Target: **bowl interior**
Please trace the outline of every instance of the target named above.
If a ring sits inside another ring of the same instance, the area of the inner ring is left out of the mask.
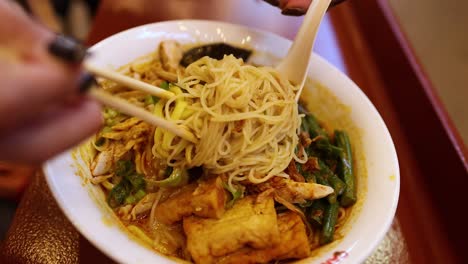
[[[349,110],[347,114],[359,133],[363,166],[366,170],[367,177],[360,179],[358,191],[363,194],[353,216],[350,220],[344,237],[328,246],[312,257],[301,262],[323,263],[333,257],[334,252],[343,251],[341,263],[358,263],[364,260],[378,244],[388,229],[393,219],[398,200],[399,188],[399,172],[397,156],[391,137],[382,119],[375,108],[359,88],[342,73],[320,57],[314,54],[311,62],[309,75],[310,79],[324,87],[342,104]],[[172,260],[157,254],[129,237],[105,203],[102,193],[86,179],[91,176],[82,157],[77,157],[77,152],[70,150],[47,162],[44,166],[47,181],[58,203],[69,219],[81,233],[97,247],[118,262],[127,263],[171,263]],[[182,43],[215,42],[221,41],[251,48],[261,53],[270,54],[277,58],[285,57],[291,42],[273,34],[226,23],[190,20],[183,20],[151,24],[131,29],[115,35],[97,44],[91,48],[92,55],[89,59],[95,64],[107,67],[117,68],[153,51],[159,42],[166,39],[173,39]],[[334,109],[324,109],[331,113]],[[77,171],[82,176],[78,178]]]

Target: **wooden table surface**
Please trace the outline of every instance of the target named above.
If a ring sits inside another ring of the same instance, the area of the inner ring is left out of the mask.
[[[436,110],[428,99],[404,54],[384,15],[382,7],[372,0],[361,0],[343,4],[330,11],[315,50],[346,72],[362,89],[376,106],[383,117],[393,137],[399,156],[401,171],[401,193],[397,219],[390,232],[374,255],[369,259],[367,263],[410,263],[444,263],[458,263],[459,257],[456,243],[463,233],[449,237],[456,242],[450,241],[447,234],[452,234],[445,224],[460,224],[460,220],[452,217],[441,217],[443,213],[448,216],[446,208],[439,206],[443,201],[436,199],[434,187],[437,183],[457,190],[462,187],[446,181],[441,183],[434,180],[442,170],[435,163],[441,160],[450,167],[444,169],[456,180],[466,175],[465,165],[459,157],[456,147],[451,142],[446,129],[436,114]],[[15,220],[1,251],[9,263],[78,263],[92,261],[96,263],[112,262],[85,240],[72,226],[59,210],[46,187],[43,177],[39,174],[33,181],[22,200]],[[250,0],[199,0],[145,1],[150,3],[142,8],[131,5],[129,0],[126,5],[115,5],[112,0],[103,0],[89,38],[90,45],[112,34],[137,25],[170,19],[194,18],[222,20],[268,30],[293,39],[302,19],[281,16],[278,10],[260,1]],[[419,148],[428,139],[432,148]],[[419,106],[414,110],[413,102]],[[447,191],[448,198],[454,196]],[[428,128],[429,132],[420,134]]]

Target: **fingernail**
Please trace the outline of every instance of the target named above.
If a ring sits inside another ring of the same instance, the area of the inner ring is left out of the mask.
[[[306,12],[306,10],[305,9],[294,7],[296,8],[287,8],[282,10],[282,14],[284,15],[295,16],[300,16],[305,14]]]
[[[92,74],[85,72],[81,74],[79,79],[78,82],[79,91],[80,93],[84,93],[89,90],[92,86],[97,85],[97,82],[95,78]]]
[[[86,47],[77,40],[60,34],[58,34],[52,42],[48,44],[48,49],[49,53],[55,56],[68,62],[75,63],[80,63],[87,55],[87,51]]]
[[[330,6],[330,8],[339,4],[345,1],[346,0],[332,0]]]
[[[274,6],[279,6],[279,0],[263,0],[266,2]]]

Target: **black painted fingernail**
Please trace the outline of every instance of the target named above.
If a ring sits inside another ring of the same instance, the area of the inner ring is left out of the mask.
[[[332,0],[330,6],[330,8],[335,6],[345,1],[346,0]]]
[[[266,2],[274,6],[279,6],[279,0],[263,0]]]
[[[53,55],[68,62],[75,63],[80,63],[87,55],[87,50],[85,46],[77,40],[60,34],[58,34],[54,40],[48,45],[48,51]]]
[[[283,9],[281,13],[284,15],[293,16],[300,16],[305,14],[306,12],[306,10],[301,8],[285,8],[287,9]]]
[[[78,82],[79,91],[80,93],[84,93],[92,87],[92,86],[97,85],[97,82],[95,78],[92,74],[85,72],[81,74],[81,75]]]

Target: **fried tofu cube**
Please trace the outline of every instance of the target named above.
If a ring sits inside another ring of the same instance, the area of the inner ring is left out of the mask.
[[[305,258],[310,255],[310,248],[306,231],[306,228],[300,216],[292,211],[286,212],[278,215],[278,226],[281,239],[277,245],[264,249],[256,249],[249,247],[245,247],[233,253],[220,258],[215,262],[221,264],[228,264],[241,263],[245,264],[256,263],[267,263],[273,260],[298,259]]]
[[[156,219],[165,224],[172,224],[178,221],[181,221],[184,216],[195,215],[202,217],[213,218],[218,218],[222,216],[225,210],[225,205],[227,198],[226,192],[223,187],[221,178],[217,177],[214,177],[207,180],[189,185],[184,187],[166,200],[158,205],[155,212]]]
[[[233,207],[226,211],[220,219],[210,219],[193,216],[185,217],[183,221],[183,226],[187,239],[187,247],[193,259],[197,263],[215,263],[219,257],[232,253],[246,246],[258,249],[268,248],[280,243],[280,238],[276,212],[274,206],[274,201],[272,195],[264,196],[261,195],[257,196],[248,196],[236,202]]]

